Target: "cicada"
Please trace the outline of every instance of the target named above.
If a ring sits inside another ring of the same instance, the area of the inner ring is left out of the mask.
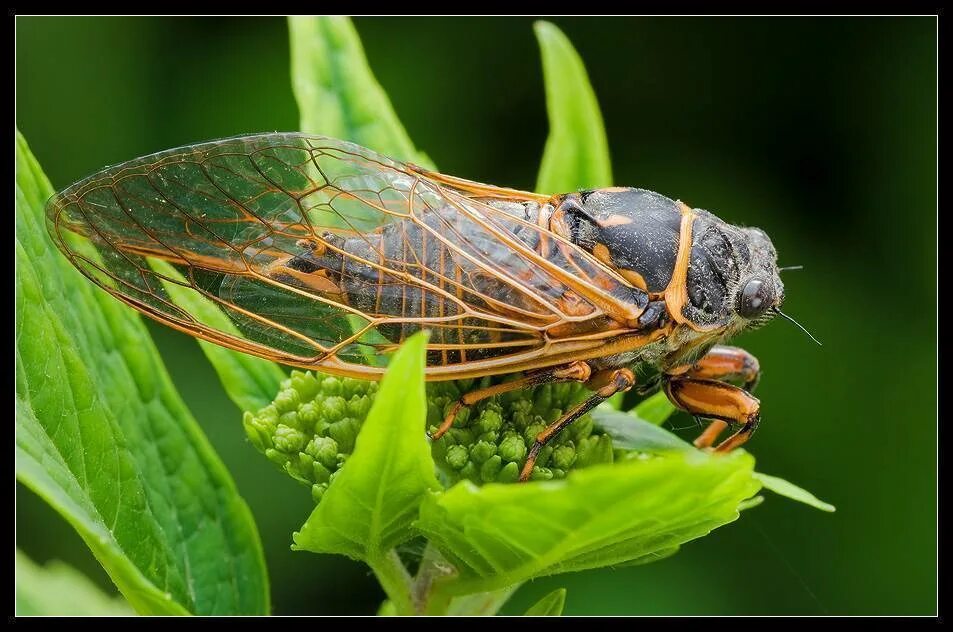
[[[198,338],[279,363],[368,380],[380,379],[394,350],[412,333],[427,329],[426,379],[447,380],[519,373],[519,377],[469,392],[450,408],[434,438],[447,431],[461,408],[506,391],[559,382],[584,382],[593,393],[538,434],[521,473],[526,480],[543,445],[602,401],[637,384],[637,376],[652,375],[643,386],[663,388],[676,407],[711,422],[694,444],[725,453],[744,443],[759,426],[759,401],[750,392],[759,377],[759,362],[745,351],[721,344],[740,331],[760,325],[777,313],[784,297],[775,248],[763,230],[729,225],[711,213],[644,189],[615,187],[547,195],[487,185],[430,171],[337,139],[294,133],[273,133],[232,138],[170,150],[111,167],[74,184],[52,198],[47,207],[48,229],[61,252],[87,277],[115,297],[149,317]],[[172,298],[188,291],[220,308],[213,319]],[[715,445],[729,424],[741,424],[735,433]]]

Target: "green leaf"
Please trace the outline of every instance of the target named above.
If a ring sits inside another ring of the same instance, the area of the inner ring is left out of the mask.
[[[663,423],[677,410],[663,391],[659,391],[641,402],[630,412],[630,414],[644,421],[658,426]]]
[[[175,390],[143,323],[135,313],[82,277],[52,245],[44,227],[44,204],[53,191],[22,137],[16,135],[16,377],[17,383],[15,464],[18,479],[56,509],[80,534],[130,604],[142,614],[263,614],[269,611],[268,585],[261,546],[253,519],[227,472]]]
[[[375,78],[367,62],[360,39],[349,18],[343,17],[290,17],[291,69],[293,88],[300,112],[301,131],[329,136],[351,141],[399,160],[411,161],[426,167],[432,166],[427,157],[417,151],[400,122],[385,92]]]
[[[560,616],[564,608],[567,592],[565,588],[560,588],[551,592],[539,600],[524,613],[524,616]]]
[[[68,565],[58,561],[52,561],[41,567],[33,562],[18,549],[15,558],[15,612],[17,616],[125,616],[135,614],[121,598],[109,596],[82,574]]]
[[[764,502],[764,496],[760,495],[757,495],[742,502],[739,506],[739,511],[744,511],[756,507],[760,505]]]
[[[654,453],[664,453],[670,451],[697,451],[694,447],[677,436],[653,424],[635,416],[631,413],[625,413],[606,408],[598,407],[592,412],[594,423],[613,439],[613,448]]]
[[[545,147],[536,188],[540,193],[555,193],[575,191],[588,188],[604,187],[613,185],[607,139],[598,103],[581,59],[566,36],[552,23],[540,21],[534,25],[542,56],[550,131]]]
[[[417,151],[394,111],[389,99],[370,69],[358,34],[349,18],[341,16],[300,17],[288,17],[290,34],[292,87],[298,105],[300,130],[353,142],[396,159],[413,162],[432,169],[433,165],[426,155]],[[364,328],[365,322],[357,316],[350,316],[351,329],[356,332]],[[373,343],[388,342],[374,332],[365,335],[364,342]],[[374,365],[373,351],[368,348],[365,353]]]
[[[521,584],[514,584],[491,592],[473,593],[452,597],[444,613],[448,616],[492,616],[497,614],[500,609],[519,588]]]
[[[275,363],[250,355],[233,351],[207,341],[199,340],[200,347],[217,373],[228,395],[241,410],[257,410],[267,405],[279,390],[281,381],[287,377],[284,371]],[[212,301],[195,292],[175,283],[163,280],[163,285],[173,300],[187,312],[192,314],[198,321],[218,330],[242,338],[241,332],[221,309]],[[149,257],[149,265],[158,273],[180,281],[186,280],[171,264],[159,259]]]
[[[820,500],[809,492],[781,478],[768,475],[759,472],[755,472],[755,477],[762,483],[763,487],[775,493],[788,498],[811,506],[826,512],[832,512],[836,511],[835,506]]]
[[[623,404],[625,393],[623,392],[618,392],[600,405],[610,408],[614,410],[620,410]]]
[[[355,444],[354,452],[334,479],[317,507],[299,532],[294,534],[294,548],[322,553],[336,553],[373,563],[383,557],[388,550],[412,537],[414,533],[411,524],[417,515],[417,510],[427,490],[440,489],[434,473],[434,466],[425,432],[426,406],[423,376],[427,335],[421,332],[407,339],[393,358]]]
[[[393,602],[386,598],[381,604],[377,611],[376,616],[395,616],[398,614],[395,606]]]
[[[429,496],[421,507],[418,527],[455,566],[460,574],[444,588],[450,594],[487,591],[545,575],[629,563],[644,563],[672,553],[674,548],[738,518],[738,504],[753,495],[761,485],[752,477],[753,457],[743,452],[715,456],[687,451],[574,470],[565,480],[515,485],[491,484],[478,487],[464,480],[442,494]]]

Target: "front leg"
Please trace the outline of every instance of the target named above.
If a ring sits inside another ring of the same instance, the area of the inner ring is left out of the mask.
[[[709,352],[695,363],[690,365],[683,365],[669,371],[667,375],[719,380],[720,381],[739,380],[743,382],[742,388],[746,391],[753,392],[760,378],[761,373],[759,362],[755,356],[745,350],[738,347],[717,345],[711,348]]]

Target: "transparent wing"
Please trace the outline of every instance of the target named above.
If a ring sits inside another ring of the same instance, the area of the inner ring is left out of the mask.
[[[547,358],[570,350],[595,349],[631,315],[639,293],[586,253],[520,214],[521,203],[540,203],[540,196],[429,174],[347,142],[299,134],[266,134],[222,140],[163,152],[106,169],[56,195],[48,205],[48,225],[56,244],[85,275],[120,299],[153,318],[204,339],[280,362],[369,378],[380,373],[397,344],[418,329],[429,329],[428,372],[430,378],[496,373],[549,362]],[[215,328],[171,299],[168,288],[174,284],[216,303],[242,334]],[[182,277],[158,273],[150,257],[171,263]],[[72,233],[86,238],[96,249],[84,248]]]

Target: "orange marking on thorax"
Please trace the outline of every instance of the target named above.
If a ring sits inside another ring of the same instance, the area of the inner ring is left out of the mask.
[[[592,250],[592,254],[598,259],[604,263],[611,266],[612,264],[611,258],[611,254],[607,246],[601,243],[599,243],[594,246]]]
[[[613,227],[632,223],[633,219],[627,216],[617,214],[613,214],[602,220],[597,221],[598,225],[602,227]]]
[[[676,261],[671,279],[663,294],[667,310],[674,322],[685,325],[697,332],[706,333],[720,329],[722,326],[717,324],[708,326],[699,325],[683,315],[683,308],[688,301],[687,280],[691,256],[693,233],[693,222],[696,216],[693,210],[682,202],[678,201],[681,213],[681,219],[678,250]]]
[[[634,286],[642,290],[647,292],[647,284],[642,275],[635,270],[625,269],[618,269],[621,276]]]
[[[688,299],[686,284],[692,246],[692,228],[695,215],[692,209],[679,200],[681,215],[678,250],[676,260],[671,279],[663,294],[667,310],[671,318],[679,324],[694,325],[681,312]]]

